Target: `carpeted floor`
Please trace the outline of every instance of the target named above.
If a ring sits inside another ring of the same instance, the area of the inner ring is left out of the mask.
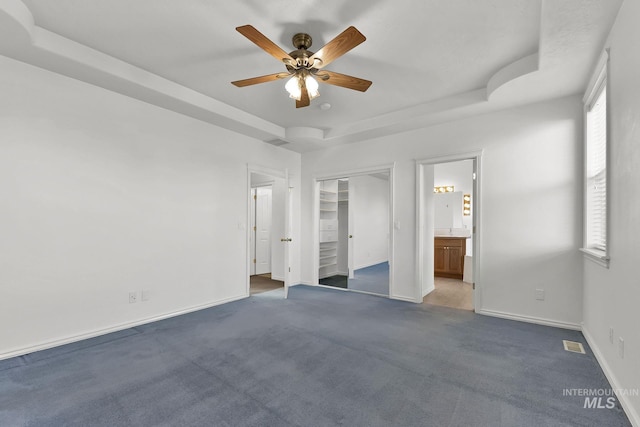
[[[587,346],[587,355],[564,352],[562,338],[585,342],[582,333],[476,315],[470,312],[420,304],[412,304],[361,294],[299,285],[289,290],[289,299],[283,300],[283,290],[262,293],[250,298],[85,341],[0,362],[0,426],[478,426],[630,426],[621,409],[584,409],[584,397],[563,396],[564,388],[607,389],[611,388]]]

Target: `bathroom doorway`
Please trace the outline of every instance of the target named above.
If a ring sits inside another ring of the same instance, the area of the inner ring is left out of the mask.
[[[473,153],[468,155],[454,156],[424,160],[418,163],[418,214],[419,218],[418,239],[419,298],[425,303],[467,310],[473,310],[479,308],[477,269],[479,254],[479,207],[479,177],[480,153]]]

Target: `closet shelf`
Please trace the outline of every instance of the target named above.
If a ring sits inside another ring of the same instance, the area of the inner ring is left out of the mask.
[[[321,262],[319,267],[321,268],[337,265],[336,263],[331,263],[323,264]]]

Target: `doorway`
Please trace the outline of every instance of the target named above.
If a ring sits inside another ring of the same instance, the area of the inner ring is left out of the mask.
[[[417,261],[419,273],[418,288],[420,300],[425,303],[472,311],[480,308],[477,267],[479,256],[479,208],[480,204],[479,185],[479,176],[481,152],[430,159],[418,162],[418,242]]]
[[[287,244],[290,240],[286,236],[290,234],[288,205],[289,207],[289,190],[286,177],[263,171],[249,170],[249,256],[248,293],[252,295],[284,288],[286,294],[287,271],[289,266]]]
[[[316,208],[318,238],[317,242],[317,285],[383,296],[391,296],[392,234],[392,201],[391,170],[387,169],[341,175],[337,177],[316,178]]]

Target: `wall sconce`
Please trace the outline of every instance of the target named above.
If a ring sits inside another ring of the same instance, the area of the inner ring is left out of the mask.
[[[471,195],[469,194],[464,194],[463,197],[463,215],[466,216],[470,216],[471,214]]]
[[[437,187],[434,187],[434,193],[441,193],[454,192],[454,186],[441,186]]]

